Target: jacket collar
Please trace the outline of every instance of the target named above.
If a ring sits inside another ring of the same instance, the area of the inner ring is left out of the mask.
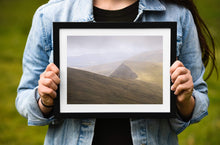
[[[146,11],[165,11],[166,9],[164,5],[158,0],[140,0],[139,3],[139,9]]]
[[[78,22],[81,21],[94,21],[93,12],[93,0],[78,0],[72,1],[74,0],[69,0],[65,2],[69,3],[65,6],[70,5],[72,5],[71,10],[73,15],[71,15],[72,17],[72,21]],[[139,3],[139,13],[141,13],[143,11],[165,11],[166,9],[164,5],[158,0],[140,0]]]

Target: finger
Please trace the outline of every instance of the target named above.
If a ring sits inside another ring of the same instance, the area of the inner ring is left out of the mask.
[[[176,95],[178,95],[185,90],[184,86],[182,85],[178,85],[174,93]]]
[[[184,83],[188,81],[190,79],[186,76],[188,75],[179,75],[172,86],[171,87],[172,92],[173,91],[177,90],[176,89],[179,85]]]
[[[177,96],[177,102],[180,103],[184,102],[186,100],[190,99],[191,95],[192,97],[192,91],[194,90],[189,90],[191,89],[183,91]]]
[[[51,79],[55,82],[54,83],[58,85],[60,83],[60,79],[57,75],[57,74],[52,71],[48,71],[44,73],[44,77],[47,78]]]
[[[184,67],[183,63],[177,60],[177,61],[174,62],[170,68],[170,74],[171,74],[179,67]]]
[[[55,91],[56,91],[58,87],[57,86],[53,80],[48,78],[44,78],[40,83],[45,86],[54,90]]]
[[[57,92],[52,89],[45,86],[41,84],[40,84],[38,88],[39,93],[41,97],[46,98],[49,96],[50,97],[53,99],[56,98],[57,94],[55,93]]]
[[[185,96],[184,91],[182,92],[177,96],[177,100],[175,100],[179,103],[184,102],[185,98]]]
[[[176,69],[171,75],[171,79],[173,83],[174,83],[178,76],[183,75],[189,73],[188,69],[184,67],[180,67],[176,68]]]
[[[47,72],[48,71],[53,71],[55,74],[59,75],[59,70],[55,64],[54,63],[50,63],[47,67],[45,71]]]
[[[189,81],[183,84],[178,85],[174,93],[175,95],[179,95],[180,94],[184,91],[187,91],[184,93],[187,93],[192,92],[193,88],[193,83]]]
[[[45,76],[46,71],[44,71],[44,72],[40,74],[40,79],[44,78]]]

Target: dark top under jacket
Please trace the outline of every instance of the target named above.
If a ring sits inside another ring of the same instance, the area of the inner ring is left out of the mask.
[[[118,119],[110,118],[97,118],[96,120],[95,131],[93,141],[93,145],[132,145],[131,131],[130,126],[130,122],[128,118],[116,118]],[[133,22],[135,19],[138,13],[138,1],[133,4],[125,8],[118,10],[104,10],[96,7],[95,6],[93,10],[95,21],[98,22]]]

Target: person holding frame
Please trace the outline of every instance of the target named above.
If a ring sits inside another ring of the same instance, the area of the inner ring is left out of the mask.
[[[89,145],[110,144],[121,145],[128,144],[138,145],[142,144],[161,145],[174,145],[178,144],[177,135],[182,132],[185,128],[191,124],[199,121],[209,113],[207,112],[209,101],[207,94],[207,86],[203,78],[205,70],[210,58],[212,63],[211,73],[215,67],[214,42],[206,26],[200,17],[193,1],[183,0],[109,0],[90,0],[86,1],[80,0],[50,0],[48,3],[40,7],[34,15],[32,27],[29,34],[23,58],[23,74],[18,88],[18,92],[16,100],[16,106],[19,113],[23,116],[28,119],[28,125],[49,125],[48,131],[44,143],[46,145],[71,145]],[[53,37],[52,28],[53,22],[100,22],[98,21],[107,22],[111,21],[136,22],[173,21],[177,22],[177,61],[171,66],[170,71],[171,79],[173,83],[171,89],[177,97],[177,112],[175,118],[165,119],[140,119],[136,118],[122,119],[55,119],[53,115],[54,100],[57,96],[56,91],[60,82],[59,75],[59,70],[53,63]],[[208,46],[208,39],[210,39],[212,46]]]

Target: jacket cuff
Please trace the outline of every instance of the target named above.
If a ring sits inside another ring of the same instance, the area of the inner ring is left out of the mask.
[[[207,115],[208,115],[208,110],[207,112],[208,107],[208,103],[206,102],[209,102],[206,94],[204,94],[194,89],[193,92],[193,96],[195,99],[195,104],[193,112],[191,117],[190,120],[186,121],[185,122],[177,112],[176,114],[176,118],[171,118],[170,121],[171,126],[177,134],[181,133],[184,129],[190,125],[190,124],[198,122]]]
[[[33,92],[35,94],[31,95],[30,99],[28,99],[26,103],[29,105],[27,105],[28,113],[28,125],[31,126],[42,126],[47,125],[54,121],[54,119],[55,121],[54,116],[52,116],[48,117],[48,118],[44,116],[40,109],[38,105],[38,101],[40,97],[39,93],[38,92],[38,88],[36,87]]]

